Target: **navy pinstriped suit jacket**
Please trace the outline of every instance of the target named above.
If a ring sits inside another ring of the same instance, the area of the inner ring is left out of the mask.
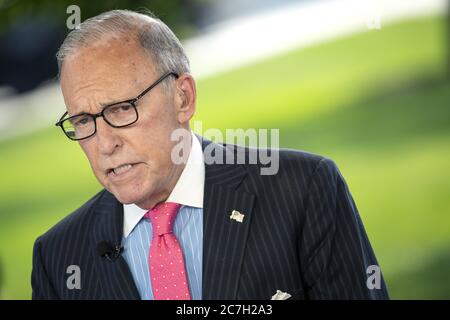
[[[333,161],[320,156],[300,151],[279,150],[279,172],[275,175],[260,175],[260,164],[206,164],[204,198],[203,299],[269,299],[278,289],[291,294],[293,299],[388,299],[387,289],[381,277],[381,289],[368,289],[366,283],[368,276],[367,267],[377,263],[353,199],[342,176]],[[112,261],[98,255],[97,246],[98,242],[121,243],[123,228],[123,207],[110,192],[103,190],[36,240],[33,251],[32,292],[33,299],[136,299],[140,298],[127,264],[122,257]],[[69,289],[66,282],[71,273],[66,272],[69,265],[80,266],[81,289]],[[234,153],[238,149],[248,154],[257,150],[227,145],[214,145]],[[229,218],[233,209],[246,215],[242,224]],[[203,139],[203,149],[212,142]]]

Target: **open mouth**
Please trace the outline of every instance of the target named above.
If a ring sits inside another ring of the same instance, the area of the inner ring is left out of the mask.
[[[110,175],[116,176],[124,174],[131,170],[135,164],[135,163],[130,164],[130,163],[128,164],[124,164],[119,166],[115,168],[111,168],[107,170],[107,174]]]

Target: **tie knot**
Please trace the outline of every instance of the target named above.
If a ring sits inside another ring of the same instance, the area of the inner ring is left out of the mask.
[[[168,233],[172,233],[174,221],[180,207],[180,204],[176,203],[168,202],[164,202],[166,203],[161,203],[157,205],[146,213],[144,217],[151,220],[152,224],[153,233],[154,237],[163,235]]]

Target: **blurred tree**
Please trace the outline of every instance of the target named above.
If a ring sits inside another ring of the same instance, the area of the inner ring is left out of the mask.
[[[67,30],[65,24],[68,15],[66,12],[67,7],[71,5],[76,5],[81,8],[81,21],[105,11],[116,9],[123,9],[138,10],[147,9],[154,13],[173,29],[181,37],[189,35],[196,30],[195,29],[204,7],[214,0],[116,0],[102,1],[80,0],[61,0],[57,1],[51,0],[0,0],[0,35],[7,31],[9,26],[14,25],[15,21],[25,18],[34,18],[43,16],[57,24],[61,28]]]
[[[81,22],[88,18],[113,9],[127,9],[144,12],[149,10],[162,20],[181,38],[193,35],[196,32],[202,16],[209,3],[215,0],[118,0],[102,1],[80,0],[0,0],[0,86],[4,85],[12,87],[19,93],[31,90],[38,86],[41,82],[55,77],[57,73],[57,68],[55,55],[66,34],[70,31],[65,24],[71,13],[66,13],[69,6],[76,5],[80,8]]]
[[[446,42],[447,46],[447,77],[450,78],[450,0],[448,0],[447,3],[447,35],[448,33]]]

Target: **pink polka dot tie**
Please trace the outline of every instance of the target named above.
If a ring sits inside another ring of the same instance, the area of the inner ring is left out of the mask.
[[[150,219],[152,223],[153,237],[149,252],[149,264],[153,295],[155,300],[191,300],[187,279],[183,255],[181,248],[178,241],[173,233],[173,227],[174,221],[180,207],[178,203],[165,202],[167,203],[160,203],[145,214],[145,218]]]

